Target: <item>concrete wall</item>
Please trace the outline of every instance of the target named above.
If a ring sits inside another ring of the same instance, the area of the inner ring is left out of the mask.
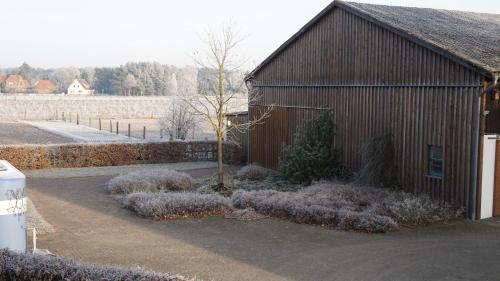
[[[71,114],[75,117],[78,113],[81,118],[144,118],[158,118],[165,115],[174,97],[134,97],[112,96],[72,96],[54,95],[20,94],[18,95],[0,95],[0,119],[9,120],[36,120],[61,119],[63,112],[67,118]],[[246,110],[246,100],[242,98],[235,99],[235,107],[233,111],[237,111]]]

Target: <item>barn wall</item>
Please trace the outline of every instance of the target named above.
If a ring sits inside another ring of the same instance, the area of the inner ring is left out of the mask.
[[[400,36],[362,19],[339,8],[335,8],[301,37],[256,74],[253,84],[262,96],[261,100],[250,107],[250,119],[260,110],[271,104],[275,106],[271,118],[250,132],[250,160],[275,169],[278,165],[282,144],[291,142],[293,134],[308,116],[312,116],[322,108],[333,108],[337,128],[336,147],[341,149],[344,163],[355,169],[360,169],[361,163],[360,146],[370,137],[391,132],[394,137],[400,183],[409,191],[429,193],[436,197],[468,205],[471,179],[472,113],[474,97],[480,93],[480,75],[473,71]],[[442,146],[444,154],[444,179],[427,177],[428,145]]]

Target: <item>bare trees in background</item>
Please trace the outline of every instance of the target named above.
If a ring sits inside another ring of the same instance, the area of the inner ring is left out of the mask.
[[[193,111],[190,107],[187,107],[185,103],[178,99],[174,99],[170,107],[167,112],[166,116],[160,118],[159,122],[160,128],[166,132],[171,140],[173,139],[180,140],[184,140],[188,137],[189,133],[193,132],[197,127],[197,123],[196,117]]]
[[[75,78],[80,78],[81,73],[80,70],[74,67],[70,67],[66,68],[61,68],[57,69],[51,73],[50,72],[49,79],[52,81],[58,86],[58,91],[61,92],[65,92],[70,84],[72,83]]]
[[[188,97],[184,97],[184,101],[189,105],[196,114],[209,123],[217,139],[218,183],[214,189],[219,191],[227,189],[224,182],[223,147],[223,143],[225,136],[230,130],[227,124],[226,115],[239,106],[234,103],[238,102],[237,96],[244,92],[244,80],[242,76],[237,79],[236,73],[242,73],[241,68],[244,62],[237,56],[237,48],[241,41],[231,25],[226,25],[222,30],[220,34],[210,31],[207,34],[206,46],[207,50],[201,54],[196,54],[195,60],[200,70],[204,70],[206,74],[203,85],[198,90],[196,96]],[[252,126],[261,123],[264,119],[268,117],[272,108],[270,108],[266,111],[262,111],[260,115],[246,123],[235,126],[231,126],[231,129],[242,130],[248,129]],[[258,93],[249,93],[249,102],[253,99],[258,99]]]

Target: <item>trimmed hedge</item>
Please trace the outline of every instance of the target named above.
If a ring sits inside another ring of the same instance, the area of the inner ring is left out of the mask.
[[[0,280],[11,281],[29,281],[33,280],[44,281],[69,280],[76,281],[99,280],[128,280],[151,281],[182,281],[189,280],[181,276],[166,274],[158,274],[141,270],[134,270],[116,267],[77,263],[69,259],[52,256],[46,256],[27,254],[20,254],[4,249],[0,249]]]
[[[169,141],[171,142],[147,143],[118,143],[96,144],[62,144],[40,145],[14,145],[0,146],[0,158],[8,161],[17,168],[23,170],[33,169],[95,167],[104,166],[115,166],[137,164],[152,164],[197,161],[216,161],[216,142],[212,141]],[[240,149],[237,145],[229,143],[224,143],[224,162],[230,164],[236,165],[240,164]]]

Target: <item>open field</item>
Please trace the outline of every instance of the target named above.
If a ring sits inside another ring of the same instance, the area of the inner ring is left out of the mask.
[[[66,143],[70,143],[74,142],[73,139],[55,134],[42,130],[26,124],[15,122],[0,122],[0,145],[15,144],[43,144]]]
[[[160,141],[169,139],[167,132],[163,131],[163,138],[160,130],[159,119],[154,118],[152,119],[101,119],[101,129],[110,132],[116,133],[116,125],[118,122],[118,133],[124,135],[128,135],[128,126],[130,123],[131,131],[131,137],[139,139],[143,139],[143,131],[146,126],[146,140]],[[190,132],[187,139],[190,140],[214,140],[215,138],[209,126],[206,122],[200,121],[195,129]],[[80,122],[81,125],[90,126],[93,128],[99,129],[99,119],[85,119]]]
[[[460,222],[413,229],[404,229],[400,232],[381,235],[372,235],[339,231],[326,228],[291,223],[275,219],[266,219],[247,222],[217,218],[170,221],[155,221],[138,217],[130,211],[121,208],[120,204],[103,190],[111,175],[92,176],[92,171],[85,173],[80,169],[77,177],[71,177],[63,170],[50,170],[46,178],[42,170],[28,176],[28,194],[44,218],[57,230],[53,233],[39,236],[38,245],[60,255],[83,261],[130,266],[138,266],[158,271],[167,269],[176,273],[199,277],[204,280],[495,280],[500,274],[500,221]],[[194,170],[184,170],[197,179],[213,175],[215,168],[199,169],[193,166]],[[115,174],[121,172],[117,166]]]

